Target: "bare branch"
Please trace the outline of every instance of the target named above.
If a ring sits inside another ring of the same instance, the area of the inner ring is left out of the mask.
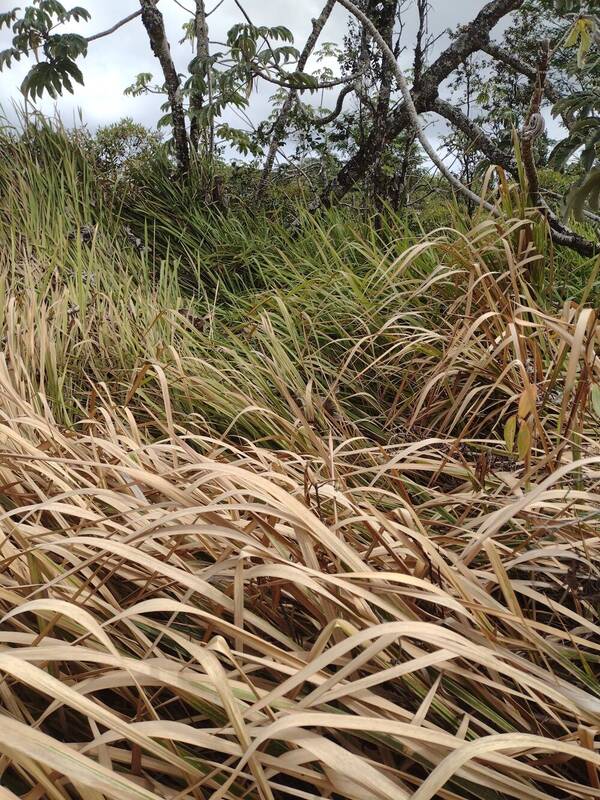
[[[181,0],[173,0],[173,2],[183,10],[185,11],[193,17],[194,13],[190,8],[189,10],[184,4],[179,1]]]
[[[418,83],[423,72],[425,55],[425,48],[423,43],[423,39],[427,31],[429,4],[428,0],[417,0],[417,7],[419,22],[414,53],[413,70],[413,82]]]
[[[512,175],[516,177],[518,173],[517,166],[513,156],[503,151],[495,145],[488,135],[459,109],[449,103],[438,98],[432,106],[432,110],[444,117],[453,125],[466,134],[474,146],[493,164],[499,165]],[[551,231],[553,241],[557,244],[566,246],[585,257],[592,257],[600,251],[600,244],[590,241],[570,230],[548,206],[544,199],[540,195],[538,199],[541,211],[546,218]]]
[[[317,127],[321,127],[332,122],[341,114],[345,97],[349,94],[354,91],[354,86],[350,84],[344,87],[339,94],[334,109],[328,114],[315,118],[306,113],[302,109],[299,93],[296,91],[296,98],[298,103],[298,107],[305,117],[310,120],[313,126]]]
[[[491,41],[481,47],[481,51],[489,55],[493,58],[533,81],[537,79],[537,71],[536,67],[525,62]],[[560,94],[546,76],[545,90],[545,94],[549,101],[555,103],[562,98]]]
[[[88,43],[109,35],[113,33],[121,27],[134,19],[142,15],[142,11],[141,9],[135,12],[134,12],[121,20],[108,29],[106,30],[86,38],[86,40]]]
[[[286,88],[290,89],[295,92],[306,89],[312,91],[333,88],[347,84],[354,84],[360,76],[359,74],[321,82],[312,83],[303,87],[298,87],[298,79],[294,82],[284,78],[277,78],[270,75],[255,64],[251,64],[250,67],[255,75],[270,83]],[[280,75],[286,75],[285,71],[281,71]]]
[[[208,12],[206,14],[207,19],[209,17],[218,10],[225,0],[219,0],[215,6]]]
[[[437,96],[440,85],[465,59],[469,55],[478,50],[482,49],[490,40],[490,32],[500,20],[511,12],[523,5],[524,0],[490,0],[470,23],[462,27],[459,34],[448,47],[431,65],[423,74],[422,78],[417,88],[420,93],[426,96]]]
[[[553,241],[557,244],[568,247],[583,256],[592,258],[600,252],[600,243],[587,240],[564,225],[554,212],[553,212],[542,199],[542,208],[551,230]]]
[[[285,135],[287,119],[294,103],[295,97],[295,90],[290,90],[273,126],[273,132],[270,145],[256,193],[257,198],[261,197],[266,187],[281,142]],[[313,21],[313,28],[299,57],[298,64],[299,71],[303,71],[323,29],[335,5],[336,0],[328,0],[318,18]]]
[[[512,173],[516,171],[516,165],[513,157],[495,145],[489,136],[471,119],[459,108],[438,97],[431,105],[431,110],[443,117],[455,127],[466,135],[475,148],[485,155],[490,162],[500,166],[507,171]]]

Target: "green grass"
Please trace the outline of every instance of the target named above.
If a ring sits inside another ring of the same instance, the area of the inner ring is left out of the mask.
[[[447,226],[421,235],[414,220],[387,215],[379,231],[346,208],[313,215],[290,207],[212,215],[178,189],[151,173],[142,192],[108,185],[65,134],[46,126],[28,140],[6,141],[0,168],[0,655],[0,797],[60,800],[114,798],[387,798],[485,800],[596,797],[600,772],[596,738],[600,724],[598,568],[600,377],[597,316],[577,300],[597,296],[595,265],[551,249],[543,225],[529,214],[502,223],[446,206]],[[129,240],[127,227],[145,240],[143,253]],[[78,230],[95,225],[86,242]]]

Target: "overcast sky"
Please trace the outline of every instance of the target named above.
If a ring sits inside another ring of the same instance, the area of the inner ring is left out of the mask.
[[[56,103],[45,96],[36,106],[48,114],[57,109],[67,125],[77,118],[80,108],[84,120],[91,128],[129,116],[152,127],[161,114],[159,108],[161,100],[154,95],[135,98],[122,95],[124,88],[131,84],[139,72],[151,72],[157,77],[161,72],[151,51],[141,20],[137,18],[110,36],[91,43],[86,60],[80,60],[86,86],[75,85],[75,95],[67,95]],[[244,6],[255,24],[283,25],[293,30],[296,46],[301,48],[311,28],[311,19],[319,14],[324,0],[244,0]],[[91,22],[71,26],[73,30],[87,36],[103,31],[138,8],[136,0],[76,0],[91,12]],[[471,19],[484,4],[484,0],[432,0],[430,34],[437,35]],[[192,56],[190,45],[175,46],[182,36],[182,24],[190,19],[190,15],[174,0],[161,0],[160,4],[179,69],[183,71]],[[13,118],[12,103],[23,101],[18,88],[30,65],[24,61],[15,64],[11,70],[0,73],[0,105],[8,117]],[[211,40],[223,41],[227,30],[242,18],[233,0],[225,0],[209,19]],[[325,28],[320,41],[341,42],[347,27],[347,12],[338,6]],[[252,98],[251,116],[256,122],[266,116],[273,87],[262,85]],[[409,50],[414,37],[414,10],[408,10],[405,40]],[[10,33],[5,28],[0,34],[0,50],[10,45]],[[0,11],[11,9],[18,0],[0,0]],[[227,121],[237,126],[241,123],[233,116],[228,116]],[[76,2],[62,1],[69,7]],[[444,44],[444,36],[437,47]]]

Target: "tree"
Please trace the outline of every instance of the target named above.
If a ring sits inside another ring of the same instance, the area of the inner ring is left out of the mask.
[[[481,123],[481,115],[476,111],[481,103],[483,93],[490,84],[485,75],[485,63],[482,58],[472,54],[458,67],[449,86],[452,101],[462,112],[468,120],[474,120]],[[474,179],[481,164],[481,155],[463,132],[450,126],[449,132],[441,138],[444,147],[453,156],[453,161],[459,168],[459,176],[466,185],[472,187]],[[472,215],[476,207],[472,200],[468,200],[468,212]]]
[[[491,29],[502,19],[521,4],[524,0],[493,0],[487,4],[430,66],[422,65],[413,83],[411,93],[416,110],[420,114],[435,110],[435,103],[439,95],[440,86],[468,56],[489,42]],[[377,141],[378,133],[373,127],[358,152],[343,166],[339,173],[327,188],[322,199],[326,203],[330,203],[344,196],[365,174],[378,154]],[[406,102],[399,102],[389,116],[383,136],[381,147],[387,146],[412,126]]]
[[[488,3],[471,23],[463,28],[450,46],[430,67],[421,74],[419,84],[409,91],[404,75],[398,66],[393,52],[373,23],[352,0],[337,0],[365,25],[394,69],[403,101],[396,124],[392,129],[392,138],[405,128],[413,129],[427,154],[449,182],[468,198],[480,199],[448,169],[425,136],[419,120],[419,113],[425,110],[435,110],[466,135],[473,144],[488,155],[494,163],[501,164],[517,175],[516,163],[511,153],[504,151],[457,107],[439,99],[439,85],[468,55],[490,44],[490,31],[494,24],[511,10],[522,7],[524,2],[504,3],[500,0]],[[546,87],[552,46],[549,41],[541,50],[537,68],[529,67],[535,76],[532,87],[532,96],[525,126],[521,132],[522,152],[532,200],[540,209],[548,221],[553,237],[557,243],[566,245],[585,255],[594,255],[599,248],[597,242],[587,240],[567,228],[541,198],[533,150],[533,142],[544,130],[541,105]],[[364,171],[373,155],[364,151],[355,157],[353,165],[355,172]],[[582,20],[595,31],[597,21],[593,15],[580,13],[576,20],[576,29],[583,29]],[[344,167],[351,183],[356,180],[356,175],[349,172],[350,160]],[[591,191],[592,199],[597,199],[596,188],[598,184],[594,182]],[[591,40],[591,34],[586,34],[579,50]],[[482,201],[494,214],[496,209]],[[569,4],[571,0],[556,0]],[[588,183],[585,187],[589,197]],[[424,96],[423,106],[420,97]]]
[[[153,52],[160,64],[164,79],[164,85],[168,98],[173,135],[174,147],[178,168],[181,173],[186,173],[189,169],[189,143],[186,130],[185,113],[180,79],[171,55],[170,48],[165,29],[163,16],[157,7],[158,0],[140,0],[142,21],[147,32]]]
[[[263,194],[279,148],[284,139],[289,117],[297,97],[295,89],[290,88],[272,126],[271,139],[265,163],[257,190],[258,198]],[[298,70],[303,71],[323,29],[335,5],[336,0],[328,0],[318,18],[313,21],[311,34],[298,58]]]
[[[482,147],[497,156],[498,149],[510,154],[513,126],[523,128],[531,111],[530,103],[540,77],[538,66],[532,59],[540,42],[548,42],[549,56],[539,103],[550,105],[553,115],[562,121],[565,134],[549,156],[549,163],[556,168],[571,172],[575,165],[574,156],[579,155],[579,180],[565,199],[565,219],[572,211],[578,220],[586,216],[597,223],[600,176],[598,161],[600,144],[598,44],[600,40],[599,3],[595,0],[585,9],[571,0],[529,0],[519,10],[512,25],[508,27],[500,43],[491,42],[483,49],[491,58],[492,79],[486,85],[491,88],[490,96],[483,99],[481,116],[488,126],[496,120],[497,129],[479,142]],[[558,217],[551,212],[542,190],[538,199],[552,227],[557,242],[574,246],[581,254],[592,255],[598,248],[597,242],[587,242],[566,229]],[[531,160],[527,171],[530,182],[537,183],[535,164],[545,163],[549,141],[542,127],[535,141],[535,159]],[[510,118],[513,124],[498,131],[500,114]],[[498,64],[504,65],[504,73],[496,68]],[[511,168],[510,159],[505,158],[506,166]]]
[[[35,61],[20,87],[25,97],[38,98],[46,92],[55,97],[65,90],[73,93],[73,81],[83,83],[83,75],[76,61],[87,54],[89,43],[108,35],[137,17],[141,17],[151,48],[161,67],[162,81],[154,86],[151,73],[139,75],[130,90],[133,95],[154,91],[166,95],[165,116],[160,122],[171,125],[173,150],[179,174],[184,175],[189,171],[190,153],[200,149],[201,142],[210,157],[214,149],[215,122],[226,107],[232,105],[242,109],[246,107],[253,83],[259,78],[292,88],[314,86],[313,77],[299,70],[289,73],[283,67],[299,58],[290,31],[283,26],[257,27],[247,17],[229,31],[225,51],[210,54],[204,0],[196,0],[194,17],[187,26],[183,41],[189,40],[196,44],[196,53],[189,66],[188,75],[182,80],[175,67],[158,0],[140,0],[140,9],[116,23],[108,30],[87,38],[76,34],[56,32],[66,22],[91,19],[89,12],[81,6],[68,10],[57,0],[34,0],[31,5],[0,14],[0,27],[9,26],[13,32],[12,46],[0,54],[0,70],[23,57],[34,57]],[[244,132],[223,124],[216,129],[217,134],[231,142],[243,152],[252,148],[252,140]]]
[[[197,153],[212,162],[222,142],[233,144],[241,153],[266,156],[256,195],[264,194],[278,151],[291,135],[300,138],[299,155],[322,158],[327,185],[314,198],[313,206],[334,204],[362,181],[377,206],[394,197],[400,202],[418,144],[451,185],[473,205],[480,200],[470,187],[479,155],[515,175],[519,174],[513,149],[514,131],[518,129],[532,204],[547,217],[555,241],[591,256],[598,246],[571,231],[551,209],[539,188],[536,169],[546,156],[548,141],[544,131],[544,104],[551,101],[569,133],[552,153],[554,164],[570,166],[574,157],[580,155],[581,179],[568,198],[567,209],[593,216],[600,195],[597,42],[600,37],[596,0],[582,10],[575,0],[487,0],[471,21],[454,33],[448,46],[430,63],[427,22],[428,0],[414,0],[420,23],[413,47],[411,85],[399,65],[406,0],[326,0],[301,52],[295,49],[291,33],[283,26],[255,26],[239,0],[234,0],[242,19],[230,30],[219,52],[211,52],[205,2],[197,0],[181,44],[191,42],[194,52],[186,75],[177,74],[157,0],[140,0],[140,9],[105,31],[88,38],[58,31],[68,21],[90,18],[83,7],[68,10],[56,0],[34,0],[31,5],[1,14],[0,25],[9,25],[13,32],[12,47],[0,55],[0,69],[24,55],[36,58],[21,88],[27,97],[73,90],[73,82],[84,80],[77,62],[86,55],[88,45],[140,15],[153,52],[161,66],[162,79],[155,83],[149,73],[138,76],[129,93],[156,92],[165,96],[163,123],[172,127],[172,152],[180,176],[186,176]],[[324,27],[336,4],[348,9],[352,20],[340,61],[340,76],[321,70],[316,75],[306,71]],[[229,106],[245,112],[251,91],[259,80],[278,86],[279,104],[270,121],[252,132],[224,124],[222,114]],[[440,116],[451,126],[450,138],[460,169],[450,170],[428,138],[421,117],[429,112]],[[306,101],[314,92],[338,88],[333,109],[316,109]],[[480,81],[482,57],[493,88],[486,96]],[[502,20],[510,22],[501,41],[492,40],[492,30]],[[442,97],[442,84],[454,85],[453,97]],[[539,41],[548,39],[548,46],[537,55]]]

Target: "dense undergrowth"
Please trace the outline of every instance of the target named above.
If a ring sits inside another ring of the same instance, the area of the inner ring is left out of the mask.
[[[76,147],[45,130],[35,142],[6,141],[0,169],[0,505],[0,670],[0,798],[79,798],[433,798],[595,798],[600,790],[599,593],[600,378],[596,264],[554,252],[541,223],[523,209],[517,187],[497,193],[511,220],[502,223],[449,206],[437,210],[442,225],[423,236],[416,220],[386,215],[378,229],[346,209],[312,215],[290,208],[214,215],[188,202],[183,211],[158,179],[136,193],[105,185]]]

